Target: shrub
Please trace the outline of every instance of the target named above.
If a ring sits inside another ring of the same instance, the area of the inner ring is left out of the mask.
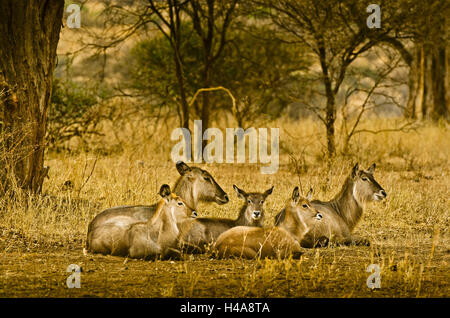
[[[96,88],[91,87],[87,84],[76,83],[69,80],[65,80],[55,79],[53,83],[53,92],[51,100],[51,106],[48,121],[47,138],[48,148],[55,150],[66,149],[69,141],[74,138],[79,138],[84,145],[88,136],[95,135],[101,135],[99,127],[101,120],[105,118],[101,111]]]

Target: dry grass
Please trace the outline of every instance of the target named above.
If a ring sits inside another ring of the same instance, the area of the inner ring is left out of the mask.
[[[150,262],[131,260],[124,262],[123,258],[93,255],[83,256],[81,249],[89,221],[103,208],[128,204],[149,204],[157,201],[157,191],[162,183],[173,184],[178,175],[170,157],[170,148],[176,143],[169,140],[169,132],[162,127],[149,141],[146,133],[127,129],[121,130],[121,152],[99,156],[93,152],[73,154],[48,154],[46,164],[50,166],[50,179],[44,182],[44,196],[22,200],[2,199],[0,221],[0,297],[28,296],[175,297],[403,297],[449,297],[450,293],[449,180],[450,133],[447,126],[422,125],[416,132],[402,133],[360,134],[352,141],[352,155],[339,156],[328,172],[323,157],[322,127],[310,121],[273,123],[272,127],[283,127],[280,132],[282,144],[279,172],[273,175],[261,175],[257,165],[233,164],[203,165],[230,196],[231,202],[222,206],[202,204],[199,209],[201,216],[235,217],[242,202],[235,196],[232,187],[234,183],[243,189],[260,191],[274,185],[274,193],[269,197],[266,207],[266,224],[271,225],[275,215],[282,207],[295,185],[301,184],[304,191],[311,186],[315,189],[315,198],[330,199],[339,189],[352,164],[358,160],[364,168],[373,162],[377,163],[376,178],[389,195],[386,201],[369,205],[354,232],[371,240],[371,247],[339,247],[308,250],[300,260],[211,260],[208,255],[186,256],[184,261],[160,261]],[[73,263],[83,267],[81,289],[66,288],[67,266]],[[381,289],[371,290],[366,285],[368,265],[374,263],[381,266]],[[112,135],[108,134],[101,140],[97,140],[99,150],[112,149],[117,146]],[[386,122],[380,120],[370,124],[373,129]],[[63,186],[68,179],[75,186],[71,189]]]

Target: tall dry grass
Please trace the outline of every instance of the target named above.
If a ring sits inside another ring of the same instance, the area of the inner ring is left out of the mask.
[[[364,167],[377,162],[376,179],[385,187],[389,198],[382,206],[391,217],[388,223],[394,228],[400,226],[412,231],[415,223],[444,227],[448,224],[448,186],[447,175],[449,170],[450,134],[447,126],[424,124],[416,131],[408,133],[396,132],[373,134],[359,134],[352,142],[350,154],[339,155],[328,170],[325,161],[325,141],[322,137],[320,123],[306,120],[299,122],[274,122],[270,127],[280,127],[280,167],[277,173],[263,176],[259,171],[260,164],[202,164],[234,199],[226,206],[202,205],[202,214],[229,217],[234,216],[241,202],[234,197],[232,184],[251,190],[261,190],[271,185],[275,186],[274,194],[269,200],[267,224],[271,224],[270,216],[279,211],[295,185],[301,184],[304,191],[312,186],[318,199],[328,199],[338,191],[353,163],[358,162]],[[44,184],[42,197],[29,197],[26,201],[1,199],[2,213],[0,220],[1,228],[11,228],[31,237],[58,234],[62,240],[76,237],[83,238],[88,223],[101,209],[113,206],[133,204],[150,204],[157,201],[157,191],[162,183],[173,184],[179,175],[169,157],[171,148],[177,141],[170,141],[170,129],[162,127],[148,139],[149,130],[140,133],[138,128],[130,126],[120,132],[120,138],[114,138],[109,128],[105,127],[106,135],[95,143],[106,149],[113,148],[116,142],[123,151],[106,155],[100,151],[69,153],[48,153],[46,163],[50,168],[49,177]],[[368,209],[362,225],[375,229],[387,221],[384,213],[380,213],[380,205],[372,205]],[[371,129],[376,129],[386,124],[384,119],[371,122]]]
[[[297,122],[280,121],[272,123],[270,127],[280,127],[280,169],[275,175],[261,175],[257,164],[202,164],[230,196],[231,201],[227,205],[201,204],[198,210],[201,216],[235,217],[242,203],[235,195],[232,188],[233,183],[248,191],[260,191],[274,185],[274,191],[266,203],[266,225],[273,225],[273,218],[282,208],[295,186],[301,184],[303,192],[312,187],[315,191],[315,198],[326,200],[336,194],[354,163],[359,162],[362,167],[367,167],[373,162],[377,163],[375,177],[388,193],[387,200],[369,205],[355,231],[357,235],[370,239],[373,244],[369,249],[331,248],[309,251],[300,261],[284,260],[237,261],[224,263],[187,257],[185,263],[166,264],[168,269],[174,266],[176,280],[166,281],[158,296],[225,296],[266,296],[333,295],[336,281],[345,282],[347,288],[340,296],[370,295],[364,286],[368,274],[364,270],[370,263],[379,263],[383,274],[383,286],[397,286],[394,294],[399,296],[448,295],[448,282],[443,290],[440,282],[449,280],[448,267],[450,243],[449,228],[449,169],[450,133],[447,125],[422,124],[416,131],[408,133],[396,132],[373,134],[360,134],[352,141],[350,154],[339,154],[329,169],[325,160],[324,142],[321,124],[308,120]],[[117,205],[150,204],[156,202],[158,189],[163,182],[173,185],[179,175],[170,159],[170,149],[176,142],[170,140],[170,129],[162,125],[149,139],[151,128],[141,129],[131,124],[115,135],[105,125],[105,136],[94,142],[98,150],[87,152],[47,153],[46,165],[50,166],[49,179],[45,181],[42,196],[27,196],[25,200],[1,198],[0,233],[0,253],[17,252],[35,252],[50,253],[61,249],[80,254],[89,221],[103,209]],[[215,275],[219,282],[226,278],[229,288],[221,291],[208,285],[208,275]],[[196,262],[206,262],[208,267],[217,267],[217,272],[206,274],[196,269]],[[375,120],[369,124],[372,130],[386,125],[386,120]],[[233,267],[230,272],[220,272],[223,266]],[[355,272],[354,265],[361,269]]]

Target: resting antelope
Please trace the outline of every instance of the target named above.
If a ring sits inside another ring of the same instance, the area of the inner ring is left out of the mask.
[[[263,206],[266,199],[273,191],[273,186],[263,193],[247,193],[233,184],[233,187],[239,198],[246,200],[240,211],[237,219],[215,218],[200,218],[190,219],[180,224],[183,233],[181,242],[184,250],[191,253],[198,252],[204,252],[206,246],[216,241],[220,234],[231,228],[238,226],[243,226],[262,227],[264,220],[264,210]]]
[[[299,243],[308,230],[303,220],[307,216],[313,220],[319,220],[320,216],[319,212],[313,207],[309,201],[310,196],[304,198],[300,196],[298,186],[293,191],[293,192],[284,209],[285,213],[285,218],[276,226],[265,228],[256,228],[241,226],[233,228],[221,234],[218,239],[214,247],[214,252],[219,258],[228,257],[238,257],[251,259],[256,258],[285,258],[289,257],[298,258],[302,253],[302,249]]]
[[[197,167],[190,167],[185,163],[180,161],[175,165],[181,177],[177,181],[174,188],[174,193],[185,200],[186,204],[196,210],[199,201],[213,201],[219,204],[226,204],[229,200],[227,195],[208,172]],[[114,224],[118,225],[117,232],[127,226],[138,222],[147,221],[155,212],[157,205],[155,204],[150,206],[141,205],[135,206],[122,206],[106,209],[95,217],[89,224],[86,246],[89,251],[92,238],[96,231],[102,231],[103,225],[109,228]],[[193,215],[196,216],[196,211]]]
[[[176,222],[181,222],[191,216],[193,209],[188,206],[185,201],[175,194],[170,192],[170,187],[165,184],[160,188],[160,194],[162,198],[157,205],[156,210],[152,217],[146,221],[124,226],[122,231],[116,224],[107,224],[98,230],[91,238],[90,248],[92,252],[122,256],[128,256],[132,258],[153,258],[159,256],[163,259],[177,249],[180,232]]]
[[[353,168],[351,173],[345,181],[339,193],[331,201],[325,201],[315,200],[311,201],[311,205],[321,213],[322,221],[311,228],[301,241],[302,247],[313,247],[319,245],[325,245],[330,242],[347,245],[351,244],[360,245],[371,245],[367,239],[353,237],[351,233],[361,217],[365,203],[372,201],[379,201],[385,198],[387,195],[385,191],[374,178],[373,175],[376,165],[374,164],[367,170],[360,170],[357,163]],[[275,225],[282,223],[285,213],[283,209],[275,218]]]

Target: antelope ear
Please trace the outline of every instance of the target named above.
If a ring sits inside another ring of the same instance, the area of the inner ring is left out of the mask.
[[[242,199],[246,199],[245,198],[247,195],[247,193],[241,189],[239,188],[235,185],[233,185],[233,187],[235,191],[236,192],[238,197]]]
[[[309,201],[311,201],[313,192],[312,186],[307,194],[306,199]]]
[[[166,184],[163,184],[160,189],[159,193],[161,197],[167,201],[167,200],[171,193],[170,186]]]
[[[299,188],[300,187],[296,186],[293,191],[292,196],[292,201],[296,204],[297,204],[300,198]]]
[[[373,174],[375,170],[376,166],[376,165],[374,162],[367,170],[367,171],[369,174]]]
[[[264,196],[266,197],[271,194],[272,194],[274,186],[272,186],[272,187],[264,192]]]
[[[352,176],[354,179],[357,175],[359,170],[359,165],[360,164],[356,163],[352,170]]]
[[[176,167],[180,175],[182,176],[188,172],[191,171],[191,168],[186,164],[182,161],[178,161],[176,164]]]

